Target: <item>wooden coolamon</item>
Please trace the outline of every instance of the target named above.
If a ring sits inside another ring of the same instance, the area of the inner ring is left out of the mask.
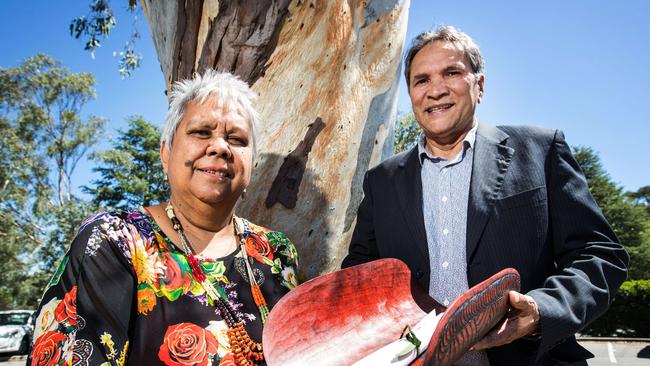
[[[219,1],[215,0],[141,0],[150,26],[167,87],[173,82],[209,67],[233,72],[249,83],[259,96],[257,106],[263,120],[258,130],[258,154],[251,184],[246,197],[236,210],[238,214],[255,222],[286,233],[298,245],[301,271],[310,277],[337,269],[347,250],[362,193],[361,184],[366,170],[392,153],[392,128],[396,113],[396,100],[403,46],[406,30],[409,0],[313,0],[309,1],[267,0]]]

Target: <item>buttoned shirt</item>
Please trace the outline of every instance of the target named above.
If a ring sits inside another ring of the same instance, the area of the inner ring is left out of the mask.
[[[430,296],[445,306],[468,289],[466,251],[466,236],[467,214],[473,155],[477,126],[476,124],[464,137],[462,149],[456,156],[448,160],[433,155],[426,147],[425,137],[422,133],[418,140],[418,153],[421,166],[421,176],[423,199],[422,206],[429,253],[430,269],[430,281],[429,292]],[[489,365],[486,354],[471,352],[458,362],[458,364],[477,365]]]
[[[426,231],[431,272],[429,294],[440,303],[446,306],[458,296],[465,292],[468,288],[466,269],[466,231],[469,190],[472,168],[473,146],[475,142],[476,126],[464,137],[462,149],[456,156],[448,160],[435,156],[425,148],[425,138],[422,133],[418,140],[418,149],[421,166],[421,176],[423,196],[423,213]]]

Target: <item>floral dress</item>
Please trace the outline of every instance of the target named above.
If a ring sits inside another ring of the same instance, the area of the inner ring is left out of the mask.
[[[186,256],[164,234],[144,209],[99,213],[85,221],[46,290],[37,313],[34,334],[34,347],[27,365],[191,365],[210,366],[235,365],[226,332],[227,326],[216,307],[209,305],[204,290],[193,278]],[[290,289],[297,285],[295,269],[297,265],[296,249],[283,233],[266,229],[245,220],[245,246],[255,277],[270,308]],[[199,258],[199,263],[208,278],[244,321],[245,329],[254,341],[261,342],[262,326],[258,309],[253,301],[245,262],[239,250],[220,259]]]

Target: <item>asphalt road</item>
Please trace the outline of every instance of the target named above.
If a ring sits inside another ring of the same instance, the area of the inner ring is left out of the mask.
[[[608,366],[612,365],[631,366],[650,366],[650,342],[627,342],[599,340],[600,341],[580,341],[581,345],[586,348],[596,356],[595,358],[588,360],[589,366]]]
[[[588,361],[589,366],[609,366],[613,365],[628,366],[650,366],[650,342],[631,342],[609,341],[604,340],[602,341],[580,341],[581,344],[596,356]],[[26,356],[15,356],[13,357],[0,357],[0,366],[24,366],[26,362]]]

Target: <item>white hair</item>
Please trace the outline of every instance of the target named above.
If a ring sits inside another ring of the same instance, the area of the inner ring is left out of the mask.
[[[217,107],[227,106],[240,108],[247,120],[251,131],[253,150],[253,161],[256,155],[256,128],[259,122],[259,115],[252,105],[257,96],[247,84],[236,76],[226,72],[220,72],[208,68],[203,74],[195,73],[193,78],[178,81],[173,84],[169,100],[169,108],[166,115],[160,142],[170,149],[178,126],[183,117],[187,104],[192,101],[203,104],[208,97],[216,97],[217,101]]]

